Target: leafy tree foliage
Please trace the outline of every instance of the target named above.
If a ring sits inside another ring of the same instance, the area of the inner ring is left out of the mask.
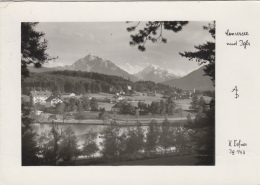
[[[157,127],[157,122],[154,120],[152,120],[149,125],[146,136],[146,140],[145,147],[146,152],[152,152],[156,151],[156,150],[158,146],[160,131],[158,125]]]
[[[192,128],[193,120],[192,122],[191,116],[189,113],[187,117],[187,123],[183,126],[190,128]]]
[[[93,157],[95,153],[99,151],[99,149],[96,143],[96,140],[97,134],[92,132],[94,131],[92,130],[90,130],[86,135],[86,140],[83,147],[82,151],[83,155],[87,155],[89,158],[92,154]]]
[[[135,112],[135,107],[130,103],[128,103],[125,101],[120,102],[122,103],[122,111],[121,109],[122,114],[128,114],[135,115],[136,111]]]
[[[196,147],[195,149],[198,154],[197,158],[199,159],[198,165],[213,165],[215,162],[215,101],[213,98],[210,103],[210,108],[204,109],[202,109],[202,112],[198,112],[194,121],[192,121],[189,117],[187,120],[186,128],[194,130],[190,134],[191,139],[194,141]]]
[[[186,148],[186,146],[189,140],[189,135],[188,137],[187,132],[184,128],[180,128],[176,130],[174,134],[175,138],[175,143],[176,151],[179,152],[184,152],[184,151]]]
[[[92,111],[97,111],[98,109],[98,103],[96,98],[92,98],[90,101],[90,106]]]
[[[146,108],[145,112],[151,112],[153,114],[158,114],[165,115],[163,114],[173,115],[174,113],[174,112],[176,105],[174,101],[173,102],[172,98],[168,98],[166,101],[162,100],[159,102],[157,102],[153,101],[150,105],[144,106],[143,104],[143,108]]]
[[[101,152],[106,159],[107,160],[113,159],[111,160],[113,160],[119,156],[120,152],[120,132],[119,128],[116,123],[117,122],[112,122],[111,125],[109,125],[104,129],[103,134],[104,138],[102,142],[101,141],[102,150]]]
[[[199,104],[198,100],[199,102],[198,97],[197,95],[193,95],[192,98],[192,100],[190,108],[196,110],[196,112],[199,108]]]
[[[31,129],[32,120],[30,117],[31,107],[30,103],[27,103],[23,102],[22,105],[22,117],[21,115],[22,121],[22,164],[23,166],[32,165],[37,165],[38,163],[38,155],[37,157],[38,152],[38,148],[36,140],[37,135],[34,133],[32,127]]]
[[[213,98],[214,96],[215,98],[215,91],[202,91],[202,93],[204,96],[208,96]]]
[[[57,103],[55,107],[58,114],[63,114],[65,111],[66,107],[64,103],[58,103],[58,105]]]
[[[111,119],[111,116],[107,111],[106,112],[103,108],[99,114],[99,119],[103,120],[105,124],[106,123],[110,120],[108,119]]]
[[[39,136],[37,140],[39,148],[39,157],[40,155],[42,159],[42,163],[46,165],[57,165],[57,161],[61,158],[60,153],[59,143],[61,139],[63,133],[61,129],[59,129],[57,125],[53,122],[53,128],[49,131],[44,132]]]
[[[36,32],[34,29],[37,23],[22,23],[21,26],[21,70],[22,82],[24,78],[29,76],[29,72],[27,68],[28,65],[32,64],[36,67],[40,67],[42,63],[46,62],[50,59],[48,55],[44,52],[47,48],[47,41],[45,40],[42,42],[39,40],[43,37],[44,33]],[[32,120],[29,116],[31,111],[30,109],[31,105],[22,102],[22,165],[34,165],[38,163],[38,156],[37,158],[38,149],[35,138],[36,138],[36,134],[32,131],[31,126]]]
[[[90,110],[90,100],[88,96],[85,95],[81,97],[81,98],[83,109],[87,111]]]
[[[144,28],[139,30],[139,31],[137,34],[131,35],[131,38],[130,45],[134,46],[138,45],[138,49],[141,51],[145,51],[145,43],[148,41],[150,41],[154,43],[166,43],[167,41],[167,39],[163,37],[163,29],[171,31],[176,33],[177,32],[181,31],[184,25],[188,24],[188,21],[156,21],[152,22],[150,21],[148,22],[147,22]],[[127,28],[127,31],[131,32],[136,30],[140,22],[137,25],[133,26]],[[159,35],[158,33],[159,31]]]
[[[148,110],[147,105],[146,103],[139,101],[138,104],[138,109],[139,109],[141,114],[146,114]]]
[[[134,156],[142,150],[144,146],[144,139],[143,128],[142,130],[140,123],[138,126],[133,128],[129,127],[128,128],[126,134],[126,144],[125,153],[134,155]]]
[[[159,140],[159,145],[164,149],[164,153],[166,154],[166,150],[171,147],[174,146],[175,143],[174,142],[173,132],[170,126],[169,120],[165,119],[162,124],[161,129]]]
[[[63,160],[64,161],[71,161],[72,159],[76,159],[76,157],[80,155],[80,151],[78,147],[79,147],[78,142],[78,140],[76,136],[75,135],[75,131],[70,127],[68,127],[64,132],[64,134],[62,136],[61,141],[59,145],[60,145],[60,156]]]
[[[27,68],[27,66],[32,64],[37,68],[41,67],[43,63],[44,63],[57,58],[53,58],[49,56],[46,52],[47,46],[47,40],[43,39],[45,33],[41,32],[36,32],[35,28],[38,23],[34,22],[24,22],[22,23],[21,24],[21,51],[22,57],[21,61],[22,71],[21,70],[22,77],[27,77],[29,76],[29,72]]]
[[[208,108],[208,107],[205,101],[204,97],[200,97],[198,104],[199,107],[198,112],[200,113],[207,112]]]
[[[80,153],[77,137],[75,136],[75,132],[70,127],[68,128],[64,131],[60,128],[59,128],[57,124],[53,122],[53,126],[51,130],[49,131],[43,132],[37,139],[37,143],[39,147],[39,155],[42,159],[42,164],[47,165],[57,165],[57,161],[60,159],[63,159],[63,161],[69,161],[76,158]]]

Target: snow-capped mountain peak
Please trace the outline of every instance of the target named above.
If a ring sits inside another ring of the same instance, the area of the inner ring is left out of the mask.
[[[136,76],[141,80],[153,81],[157,83],[172,79],[176,79],[180,77],[179,76],[168,72],[167,70],[160,68],[158,65],[154,65],[152,64],[148,66],[141,71],[134,75]]]
[[[156,70],[161,68],[157,65],[152,64],[147,67],[151,68],[156,69]]]
[[[73,70],[82,71],[95,72],[110,75],[114,75],[119,76],[135,81],[137,80],[137,78],[123,70],[117,66],[112,62],[99,57],[89,53],[89,54],[73,63],[72,65],[68,66],[64,66],[56,67],[56,69],[61,70]]]

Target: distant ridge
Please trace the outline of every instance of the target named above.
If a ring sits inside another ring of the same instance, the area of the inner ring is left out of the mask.
[[[105,60],[97,56],[91,54],[91,53],[86,56],[85,57],[78,60],[71,65],[61,66],[51,68],[47,68],[45,67],[39,69],[35,68],[30,68],[28,69],[32,72],[40,73],[43,72],[55,71],[64,70],[72,70],[81,71],[94,72],[103,74],[120,76],[133,81],[137,81],[139,79],[133,75],[130,74],[117,66],[112,62],[108,60]]]
[[[28,70],[31,72],[35,73],[39,73],[48,72],[55,71],[55,68],[50,68],[44,67],[36,68],[32,66],[28,66]]]
[[[163,82],[165,84],[174,87],[180,88],[184,90],[193,90],[194,88],[198,90],[213,90],[215,89],[211,80],[209,76],[204,76],[204,66],[192,72],[185,76],[178,79],[174,79]]]
[[[135,76],[139,78],[141,80],[148,81],[152,81],[158,83],[159,83],[172,79],[176,79],[180,77],[176,75],[168,72],[167,70],[163,69],[156,65],[149,65],[141,71],[135,74]]]

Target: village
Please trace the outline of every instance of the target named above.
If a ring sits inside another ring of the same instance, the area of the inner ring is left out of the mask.
[[[192,91],[184,91],[180,93],[175,92],[173,96],[168,96],[154,92],[145,89],[143,92],[130,91],[131,93],[126,94],[123,90],[113,94],[105,93],[88,93],[84,94],[64,93],[57,94],[47,90],[43,91],[31,91],[29,96],[23,95],[22,97],[23,101],[30,102],[33,108],[30,116],[35,120],[35,124],[44,123],[49,123],[53,121],[57,123],[69,123],[92,124],[109,124],[112,120],[116,120],[120,124],[125,125],[134,124],[138,122],[144,124],[148,124],[151,120],[155,120],[159,123],[166,119],[172,122],[184,122],[188,114],[192,119],[195,118],[195,112],[190,108],[192,96],[195,94],[195,89]],[[211,98],[203,95],[206,102],[210,102]],[[203,96],[199,94],[198,93],[199,98]],[[127,89],[131,90],[130,85]]]

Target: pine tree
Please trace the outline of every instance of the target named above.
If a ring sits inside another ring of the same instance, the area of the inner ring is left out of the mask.
[[[159,43],[167,43],[167,39],[163,37],[163,29],[166,30],[168,30],[176,33],[177,32],[181,31],[184,25],[188,24],[188,21],[156,21],[152,22],[150,21],[148,22],[147,22],[144,28],[140,30],[139,31],[137,34],[131,35],[131,38],[130,45],[134,46],[138,45],[138,49],[141,51],[146,51],[145,44],[148,41],[155,43],[161,42]],[[135,31],[138,26],[140,22],[137,25],[128,27],[127,30],[128,31],[130,32]],[[159,31],[159,35],[158,33]]]
[[[195,110],[196,112],[199,108],[199,102],[197,94],[196,96],[195,94],[192,98],[191,107],[190,108]]]
[[[180,55],[189,59],[190,60],[195,60],[199,65],[206,64],[204,69],[205,75],[210,76],[214,86],[215,84],[215,42],[209,42],[209,41],[204,44],[196,46],[195,45],[195,49],[198,51],[192,52],[188,52],[180,53]],[[203,27],[206,30],[208,30],[212,37],[215,39],[215,20],[213,23]]]
[[[37,68],[41,67],[42,65],[43,64],[49,61],[57,58],[50,57],[46,52],[47,46],[47,40],[44,39],[42,42],[42,40],[45,34],[42,32],[38,32],[35,30],[35,26],[39,23],[35,22],[25,22],[21,23],[21,51],[22,57],[21,61],[22,71],[21,70],[22,77],[27,77],[29,76],[29,72],[27,68],[28,65],[32,64]]]

